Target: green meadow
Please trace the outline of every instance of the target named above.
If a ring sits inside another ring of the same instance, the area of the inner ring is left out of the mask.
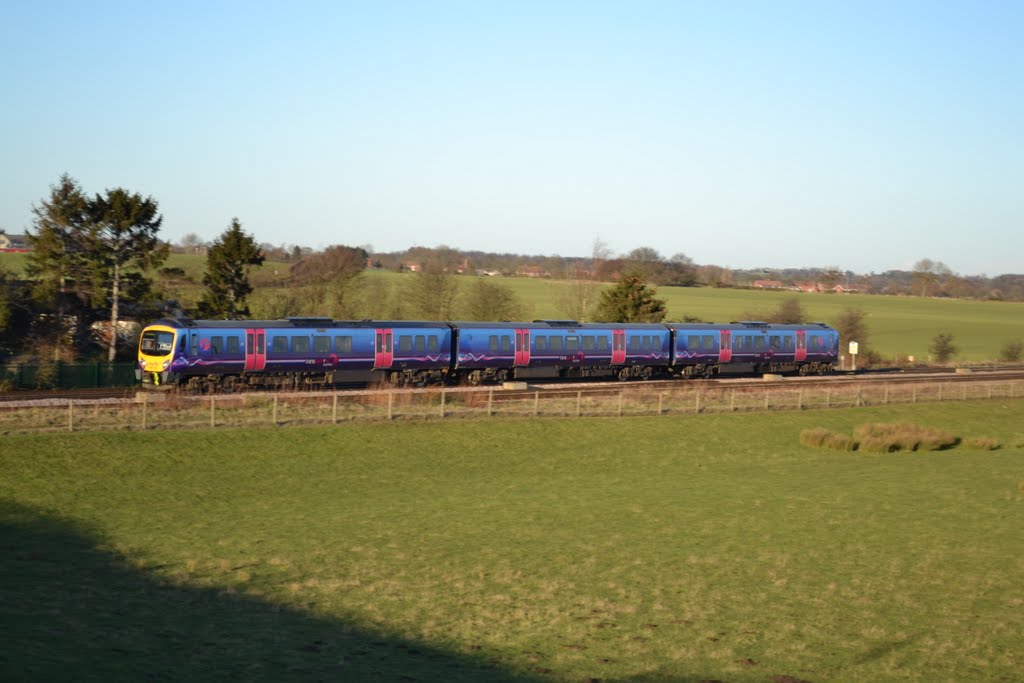
[[[0,677],[6,680],[740,681],[1019,681],[1024,625],[1024,400],[1000,400],[924,406],[686,417],[562,420],[550,419],[349,425],[341,428],[42,435],[0,438]],[[858,424],[906,421],[1000,444],[999,449],[877,454],[841,452],[800,446],[800,431],[817,427],[850,434]]]

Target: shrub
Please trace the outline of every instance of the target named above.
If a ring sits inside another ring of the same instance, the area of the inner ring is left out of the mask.
[[[1016,339],[1007,342],[1002,348],[1000,354],[1000,360],[1004,362],[1019,362],[1024,352],[1024,343],[1020,339]]]

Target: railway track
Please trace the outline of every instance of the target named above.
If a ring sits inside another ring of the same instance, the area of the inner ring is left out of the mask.
[[[950,382],[967,382],[1024,379],[1024,366],[964,369],[940,368],[925,368],[909,370],[887,369],[850,372],[838,372],[824,376],[772,376],[754,377],[737,375],[708,379],[655,379],[643,381],[550,380],[466,387],[391,388],[396,392],[448,392],[467,393],[492,391],[497,396],[513,397],[526,393],[554,394],[568,392],[594,396],[627,390],[670,390],[700,387],[729,387],[737,389],[760,387],[773,380],[789,386],[814,387],[828,385],[848,385],[861,382],[874,384],[882,382],[895,385],[941,381]],[[142,392],[154,398],[162,393],[132,387],[116,387],[66,390],[20,390],[0,392],[0,406],[22,403],[87,403],[95,401],[132,400]],[[380,391],[381,387],[349,386],[350,387],[316,388],[303,391],[261,392],[287,394],[303,393],[307,394],[326,393],[359,394]],[[523,384],[525,388],[517,388],[515,384]]]

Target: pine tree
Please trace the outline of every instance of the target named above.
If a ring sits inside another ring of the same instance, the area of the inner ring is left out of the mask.
[[[251,315],[246,300],[252,289],[248,279],[251,268],[262,264],[265,258],[254,238],[243,231],[239,219],[233,218],[230,226],[209,248],[207,259],[207,271],[202,281],[207,290],[199,304],[199,312],[202,317],[213,318],[243,318]]]
[[[633,273],[626,273],[615,286],[601,293],[601,300],[595,315],[595,320],[601,322],[633,322],[654,323],[663,321],[666,314],[666,300],[655,298],[656,290],[647,286],[639,274]]]
[[[91,321],[86,314],[86,304],[88,281],[86,262],[87,240],[91,225],[90,202],[76,181],[65,173],[51,190],[49,198],[32,207],[35,231],[26,235],[31,249],[26,258],[26,275],[35,282],[32,287],[33,298],[52,314],[39,322],[43,325],[49,322],[47,334],[52,340],[54,360],[59,360],[64,354],[68,335],[72,329],[77,330],[81,338]]]

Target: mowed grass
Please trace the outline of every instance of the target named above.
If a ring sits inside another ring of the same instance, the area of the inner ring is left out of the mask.
[[[543,681],[849,681],[1019,680],[1024,641],[1024,400],[834,411],[682,417],[350,425],[342,428],[3,437],[0,458],[0,679],[244,680]],[[859,424],[902,421],[940,427],[961,437],[997,438],[1002,449],[892,454],[843,453],[799,446],[800,430],[818,427],[849,433]]]

